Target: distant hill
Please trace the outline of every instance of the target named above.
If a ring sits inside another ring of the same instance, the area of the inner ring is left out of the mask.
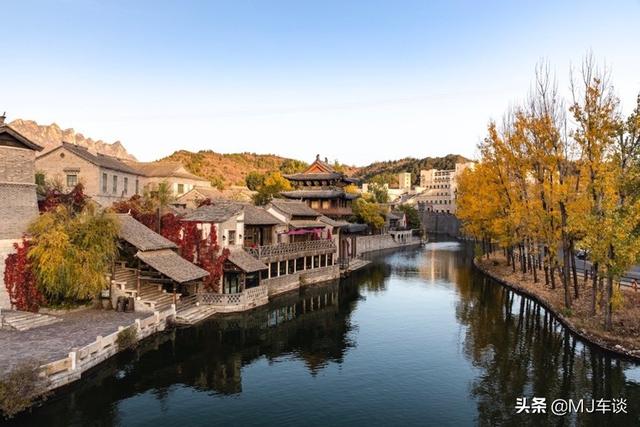
[[[180,150],[161,160],[168,160],[181,162],[188,170],[195,174],[208,179],[216,186],[227,188],[232,185],[244,185],[246,176],[249,172],[256,171],[260,173],[264,173],[279,170],[285,161],[293,162],[295,160],[270,154],[241,153],[227,154],[223,154],[208,150],[200,151],[195,153],[184,150]]]
[[[73,143],[87,148],[96,152],[124,159],[136,160],[134,156],[128,153],[120,141],[116,141],[112,143],[108,143],[101,140],[94,140],[90,138],[86,138],[83,134],[76,132],[73,128],[62,129],[55,123],[48,125],[39,125],[37,122],[30,120],[17,119],[8,124],[14,129],[26,137],[44,148],[44,152],[50,151],[65,142]]]
[[[241,153],[229,154],[222,154],[207,150],[195,153],[184,150],[180,150],[161,160],[168,160],[181,162],[189,170],[195,174],[211,180],[213,184],[222,188],[227,188],[232,185],[244,185],[246,176],[249,172],[256,171],[260,173],[266,173],[278,170],[287,169],[288,165],[294,164],[299,168],[304,168],[306,163],[292,159],[270,154]],[[364,167],[355,167],[342,164],[336,167],[347,175],[362,178],[364,182],[374,181],[387,182],[393,186],[397,184],[397,174],[404,171],[411,172],[414,184],[419,181],[419,173],[421,169],[453,169],[456,163],[461,163],[469,161],[466,157],[451,154],[444,157],[429,157],[421,159],[410,158],[381,162],[376,162]]]
[[[245,178],[248,173],[253,171],[264,173],[280,170],[287,174],[306,168],[306,162],[271,154],[241,153],[223,154],[208,150],[194,152],[180,150],[163,159],[180,162],[193,173],[209,180],[217,187],[226,188],[235,185],[245,185]],[[387,182],[393,186],[397,185],[397,174],[404,171],[411,172],[414,185],[419,181],[419,172],[423,169],[453,169],[455,164],[470,161],[463,156],[451,154],[444,157],[427,157],[422,159],[410,158],[373,163],[363,167],[357,167],[341,164],[332,166],[348,175],[360,178],[365,182]],[[57,124],[41,125],[34,121],[18,119],[8,124],[29,139],[42,146],[48,151],[57,147],[64,141],[86,147],[100,153],[124,159],[136,160],[134,156],[127,151],[120,141],[109,143],[88,138],[72,129],[62,129]]]
[[[386,182],[393,186],[398,184],[397,174],[401,172],[411,172],[413,185],[419,183],[420,170],[437,169],[453,169],[456,163],[460,163],[469,162],[470,160],[460,155],[450,154],[443,157],[429,157],[418,159],[409,157],[398,160],[394,160],[379,162],[375,162],[367,166],[359,168],[354,172],[353,176],[360,178],[365,182]]]

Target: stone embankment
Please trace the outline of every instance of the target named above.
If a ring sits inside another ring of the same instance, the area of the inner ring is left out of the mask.
[[[401,237],[388,234],[381,235],[363,236],[357,237],[356,247],[357,249],[357,256],[359,256],[366,253],[392,249],[398,249],[408,247],[415,247],[420,245],[421,241],[418,237],[411,236],[410,231],[407,236]]]
[[[555,301],[550,291],[541,286],[533,287],[525,280],[515,280],[512,274],[508,274],[497,266],[498,261],[474,258],[474,266],[484,274],[501,284],[535,301],[555,316],[561,324],[574,334],[583,340],[604,350],[627,357],[636,361],[640,361],[640,349],[626,337],[602,331],[598,322],[594,322],[593,319],[582,319],[588,315],[563,313],[562,305]],[[584,299],[588,297],[583,294]],[[505,270],[510,272],[510,268]]]

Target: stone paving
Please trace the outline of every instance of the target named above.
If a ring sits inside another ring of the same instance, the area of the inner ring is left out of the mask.
[[[98,335],[105,336],[117,331],[118,326],[127,326],[133,323],[136,318],[142,319],[150,315],[145,313],[119,313],[111,310],[107,311],[103,310],[89,309],[62,315],[64,321],[26,331],[10,331],[0,330],[0,375],[8,371],[22,360],[32,360],[41,363],[47,363],[63,358],[75,347],[81,347],[89,344],[94,341]]]

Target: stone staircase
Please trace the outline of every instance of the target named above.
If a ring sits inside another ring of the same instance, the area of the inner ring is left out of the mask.
[[[216,307],[211,305],[201,305],[197,303],[197,296],[189,296],[180,301],[177,308],[175,320],[177,324],[186,325],[192,325],[204,320],[217,312]]]
[[[137,287],[137,271],[131,268],[127,268],[119,264],[116,268],[113,280],[114,282],[126,296],[132,297],[136,300],[136,305],[141,305],[151,311],[161,311],[167,309],[170,305],[174,303],[174,298],[173,293],[168,292],[163,289],[162,285],[154,283],[141,282],[139,293]],[[180,300],[180,295],[178,292],[175,299]]]
[[[176,313],[176,323],[183,325],[192,325],[200,322],[204,320],[217,313],[217,310],[215,306],[209,306],[202,305],[198,306],[194,306],[182,309],[179,309]]]
[[[24,331],[56,323],[62,321],[62,319],[54,316],[34,313],[10,310],[2,310],[0,314],[0,328],[8,329],[11,330]]]
[[[132,297],[136,300],[136,304],[147,308],[153,311],[161,311],[167,309],[170,305],[174,303],[174,295],[164,290],[162,285],[151,283],[141,283],[139,293],[136,287],[130,288],[129,285],[121,288],[125,295]],[[175,297],[179,301],[181,296],[178,292]]]

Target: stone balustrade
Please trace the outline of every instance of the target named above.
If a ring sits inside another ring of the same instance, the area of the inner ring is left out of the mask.
[[[175,306],[169,308],[161,312],[157,311],[150,316],[143,319],[135,319],[134,323],[128,326],[119,326],[118,331],[104,337],[98,336],[95,341],[83,347],[75,349],[69,353],[66,357],[44,365],[40,367],[41,373],[49,380],[48,389],[52,390],[78,380],[84,372],[90,369],[121,351],[117,343],[119,332],[132,327],[136,331],[135,340],[139,341],[157,332],[164,330],[169,319],[175,317]]]
[[[256,287],[247,289],[240,293],[225,294],[213,293],[201,293],[197,294],[198,304],[203,305],[209,305],[216,306],[218,312],[244,311],[268,303],[268,286],[258,286]]]

